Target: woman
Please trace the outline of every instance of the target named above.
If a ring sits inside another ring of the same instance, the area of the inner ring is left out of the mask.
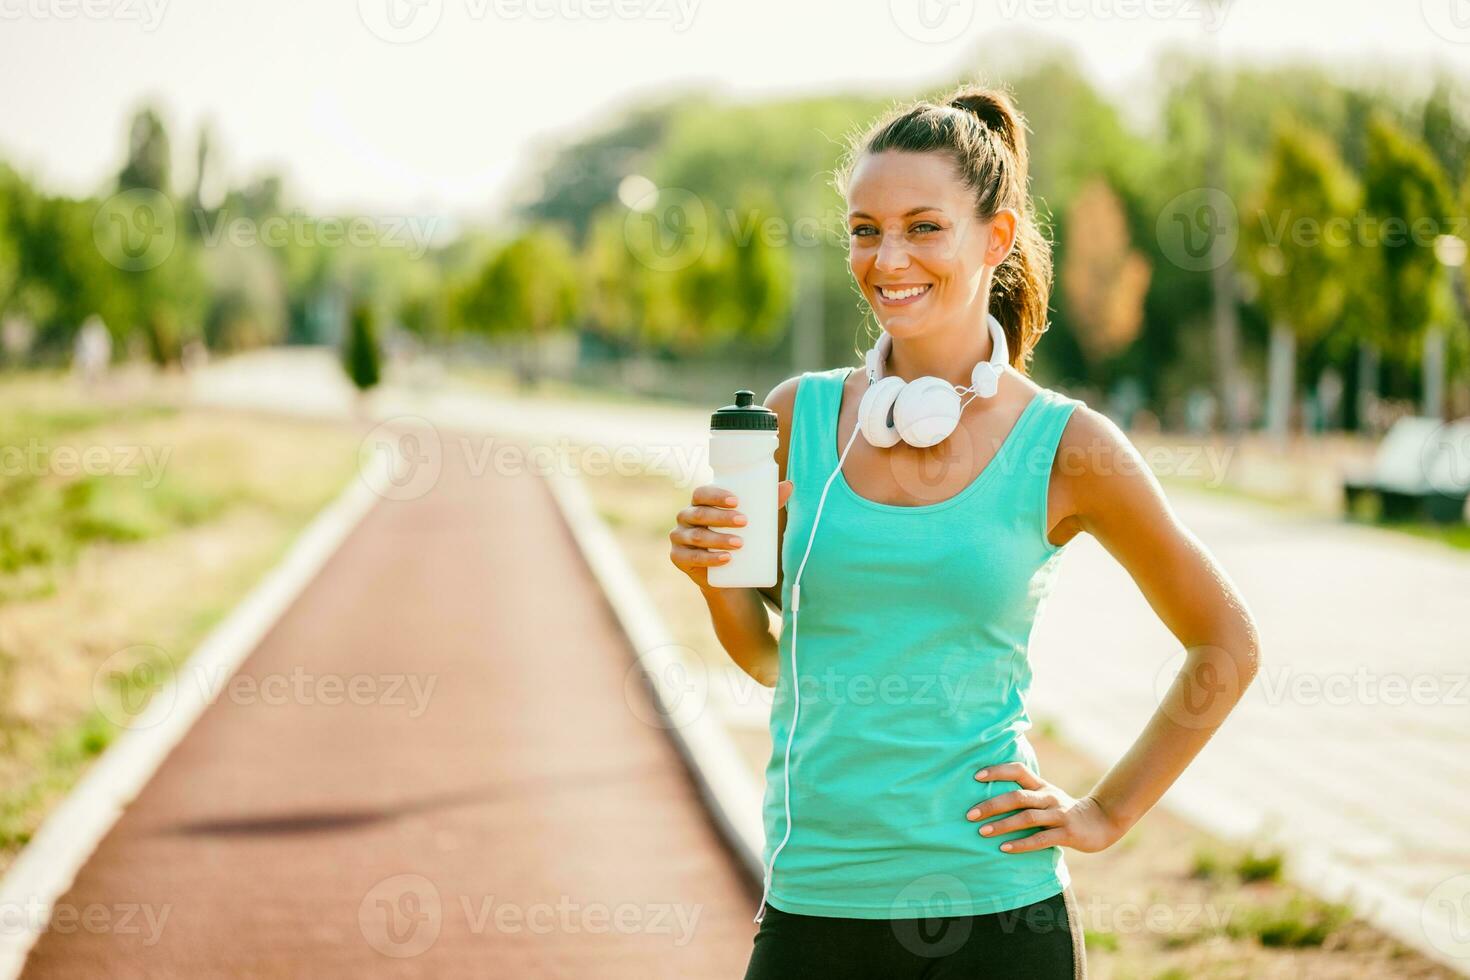
[[[781,580],[772,590],[712,588],[706,573],[740,546],[738,501],[717,486],[698,487],[671,533],[671,560],[700,587],[722,646],[745,672],[774,691],[765,812],[767,887],[746,980],[783,977],[1072,977],[1085,975],[1082,927],[1061,847],[1091,853],[1111,846],[1152,807],[1208,740],[1256,673],[1256,626],[1225,573],[1175,516],[1155,480],[1123,433],[1102,414],[1031,381],[1023,372],[1045,328],[1052,262],[1029,200],[1024,123],[1003,91],[969,88],[892,112],[853,144],[836,181],[848,204],[851,273],[888,339],[876,373],[844,367],[787,379],[765,401],[779,421]],[[1067,542],[1089,532],[1122,564],[1189,655],[1179,678],[1131,750],[1081,799],[1042,778],[1026,733],[1029,633]],[[858,439],[859,412],[874,377],[937,378],[971,394],[943,441]],[[976,367],[996,355],[1000,378],[992,393],[980,391]],[[1212,698],[1192,697],[1195,682],[1207,682]],[[778,626],[765,602],[782,610]]]

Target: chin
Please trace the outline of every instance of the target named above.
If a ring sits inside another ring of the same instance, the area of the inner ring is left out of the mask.
[[[929,317],[923,314],[911,314],[903,312],[892,312],[885,317],[874,314],[882,329],[896,339],[918,336],[928,332],[931,326]]]

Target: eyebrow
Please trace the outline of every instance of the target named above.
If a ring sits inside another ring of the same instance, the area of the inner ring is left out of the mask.
[[[928,211],[942,211],[942,208],[935,206],[921,206],[910,209],[902,216],[906,218]],[[849,214],[849,220],[856,218],[866,218],[871,219],[872,216],[863,211],[854,211]]]

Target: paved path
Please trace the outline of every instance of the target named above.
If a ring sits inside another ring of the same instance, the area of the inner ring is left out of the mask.
[[[421,499],[380,502],[254,654],[109,835],[57,908],[72,921],[42,937],[27,967],[27,977],[379,976],[466,977],[731,977],[748,959],[757,902],[727,855],[665,734],[639,720],[654,717],[638,684],[624,684],[631,657],[538,476],[473,475],[458,454],[446,454],[439,482]]]
[[[1470,941],[1464,912],[1470,901],[1470,597],[1470,555],[1440,545],[1370,528],[1304,518],[1218,495],[1169,491],[1185,523],[1212,549],[1243,593],[1263,629],[1263,668],[1247,696],[1165,800],[1209,829],[1229,833],[1270,832],[1288,843],[1293,861],[1330,890],[1352,889],[1374,921],[1470,973]],[[1070,741],[1106,765],[1115,761],[1142,729],[1181,662],[1174,644],[1124,571],[1091,538],[1076,540],[1035,634],[1033,714],[1054,718]],[[640,448],[692,484],[709,476],[686,463],[703,464],[704,413],[573,402],[530,403],[442,387],[427,397],[394,396],[383,403],[386,415],[418,413],[459,426],[494,429],[540,440],[577,440],[614,450]],[[322,390],[307,378],[337,370],[328,358],[317,365],[273,351],[259,360],[283,384]],[[236,380],[231,384],[205,383],[223,401],[251,399],[249,379],[263,370],[241,359],[224,366]],[[730,724],[765,724],[748,705]]]
[[[1261,626],[1263,667],[1242,701],[1169,795],[1210,827],[1278,837],[1300,861],[1350,888],[1399,931],[1426,935],[1464,969],[1470,966],[1470,938],[1452,928],[1456,906],[1470,885],[1470,554],[1374,529],[1288,516],[1268,508],[1195,494],[1171,493],[1182,519],[1216,554],[1242,592]],[[1176,645],[1126,574],[1093,539],[1082,537],[1064,561],[1056,590],[1036,629],[1033,710],[1055,719],[1072,741],[1106,761],[1115,759],[1141,730],[1182,662]]]

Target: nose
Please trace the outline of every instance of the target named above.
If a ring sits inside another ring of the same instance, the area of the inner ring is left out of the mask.
[[[875,258],[875,266],[878,270],[886,272],[900,270],[906,267],[909,262],[904,239],[901,234],[883,234]]]

